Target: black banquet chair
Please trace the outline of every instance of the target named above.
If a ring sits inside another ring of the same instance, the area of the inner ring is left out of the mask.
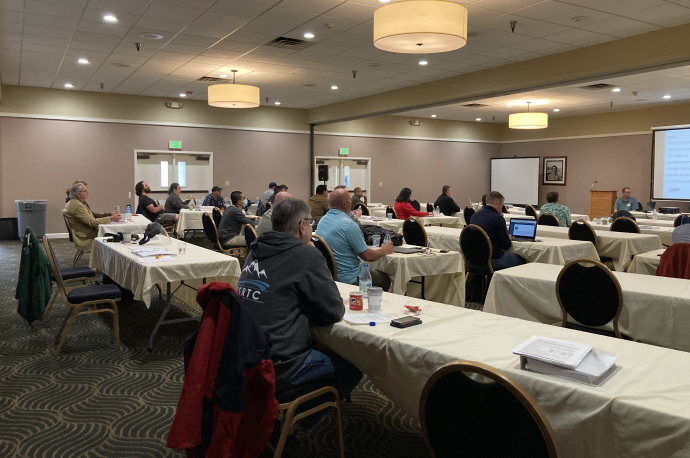
[[[392,206],[388,206],[386,209],[386,214],[392,214],[392,218],[394,219],[398,219],[397,213],[393,207]]]
[[[430,213],[434,211],[434,207],[432,203],[427,203],[426,206],[426,211]]]
[[[404,221],[402,229],[403,234],[406,244],[423,247],[427,247],[427,237],[426,232],[422,224],[419,220],[413,218],[409,218]],[[423,275],[420,281],[410,280],[413,283],[417,283],[421,285],[421,298],[425,300],[425,278]]]
[[[465,221],[465,225],[469,225],[470,223],[471,217],[475,214],[475,210],[470,206],[468,206],[464,208],[463,212],[463,216]]]
[[[312,237],[312,241],[314,245],[321,253],[324,257],[334,280],[337,281],[337,265],[333,254],[328,244],[318,235],[314,234]]]
[[[501,371],[485,364],[471,361],[456,361],[447,364],[438,369],[425,384],[420,401],[420,422],[424,440],[431,455],[436,458],[477,457],[504,457],[557,458],[557,449],[553,431],[543,411],[529,393],[514,380]]]
[[[561,270],[556,282],[556,294],[562,313],[561,326],[577,330],[631,340],[630,338],[621,334],[619,330],[618,322],[623,303],[623,295],[621,287],[617,279],[607,267],[600,262],[589,259],[577,259],[567,263]],[[612,322],[613,331],[596,329],[609,323]],[[568,322],[568,316],[576,320],[579,324]]]
[[[467,274],[466,279],[476,275],[481,276],[482,294],[482,302],[486,295],[491,277],[494,272],[491,262],[492,256],[492,245],[487,235],[483,229],[476,225],[466,225],[461,232],[460,237],[460,241],[461,253],[465,261],[465,271]]]
[[[222,213],[221,213],[219,208],[215,207],[212,210],[212,217],[216,227],[220,227],[220,223],[222,219]]]
[[[413,208],[417,211],[421,211],[421,207],[419,202],[415,199],[412,199],[410,202]]]
[[[232,246],[226,247],[222,246],[218,236],[218,232],[217,227],[209,213],[202,213],[202,223],[205,235],[206,235],[212,250],[220,252],[229,256],[232,256],[242,260],[246,259],[247,253],[247,248],[243,246]]]
[[[366,205],[362,202],[358,202],[353,206],[353,210],[355,210],[360,209],[362,212],[362,216],[370,216],[370,211]]]
[[[615,232],[637,233],[641,233],[639,227],[635,221],[627,217],[617,217],[611,224],[610,231]]]
[[[556,216],[551,213],[547,212],[542,214],[541,214],[538,219],[538,225],[556,226],[560,226],[560,222]]]
[[[502,207],[502,212],[503,214],[507,214],[509,213],[508,209],[504,204]]]
[[[531,205],[527,205],[525,208],[525,215],[528,216],[534,217],[536,220],[538,216],[536,209]]]
[[[245,238],[247,249],[248,250],[250,250],[250,247],[252,243],[258,236],[256,231],[254,227],[250,224],[245,224],[243,227],[242,231]]]
[[[568,233],[568,237],[570,240],[587,241],[591,242],[596,246],[596,234],[588,222],[581,219],[573,222],[569,228]]]

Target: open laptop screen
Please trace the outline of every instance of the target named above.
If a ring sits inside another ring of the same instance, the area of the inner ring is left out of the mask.
[[[537,221],[534,219],[528,219],[512,218],[510,221],[509,234],[515,237],[526,238],[535,238],[537,230]]]

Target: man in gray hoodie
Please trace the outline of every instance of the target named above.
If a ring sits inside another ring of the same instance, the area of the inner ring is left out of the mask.
[[[322,255],[311,243],[312,232],[310,207],[303,201],[295,198],[285,198],[273,207],[272,218],[273,229],[262,234],[252,245],[240,277],[237,289],[257,321],[272,338],[271,358],[274,363],[278,398],[281,392],[323,380],[325,386],[334,382],[342,400],[355,388],[361,378],[361,372],[349,362],[333,352],[319,351],[312,348],[310,330],[311,326],[326,326],[341,320],[345,311],[342,298]]]

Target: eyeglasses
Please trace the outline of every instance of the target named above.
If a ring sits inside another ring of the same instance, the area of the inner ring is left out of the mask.
[[[300,220],[303,221],[307,222],[313,227],[314,225],[314,221],[316,220],[309,218],[305,218],[307,219]]]

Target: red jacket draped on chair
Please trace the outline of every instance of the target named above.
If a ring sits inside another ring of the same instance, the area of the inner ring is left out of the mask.
[[[659,265],[656,272],[657,276],[671,277],[685,279],[690,279],[690,243],[675,243],[665,251],[661,257]]]

